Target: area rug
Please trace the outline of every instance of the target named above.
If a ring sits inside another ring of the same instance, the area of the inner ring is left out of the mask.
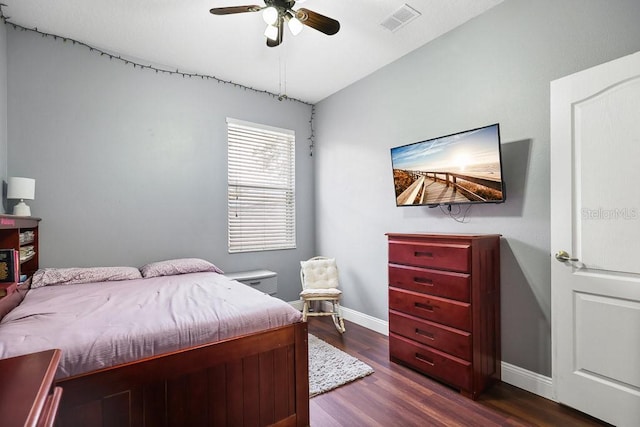
[[[309,391],[310,397],[323,393],[373,373],[373,368],[356,358],[325,342],[319,339],[313,335],[309,334],[308,348],[309,360]]]

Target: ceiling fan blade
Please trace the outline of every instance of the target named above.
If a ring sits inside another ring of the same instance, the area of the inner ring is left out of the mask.
[[[338,21],[320,14],[304,8],[300,8],[295,13],[296,18],[304,24],[328,35],[334,35],[340,30],[340,24]]]
[[[283,40],[284,31],[283,30],[284,28],[283,23],[281,18],[278,22],[278,36],[276,40],[273,40],[269,38],[268,37],[266,43],[268,47],[275,47],[281,44]]]
[[[217,15],[223,15],[240,13],[249,12],[256,12],[262,9],[260,6],[254,5],[249,5],[245,6],[223,7],[218,8],[214,8],[210,9],[210,13]]]

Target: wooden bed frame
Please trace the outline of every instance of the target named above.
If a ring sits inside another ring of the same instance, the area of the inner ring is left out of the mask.
[[[299,323],[177,351],[56,381],[63,391],[56,425],[63,427],[184,426],[309,426],[308,339],[306,322]]]

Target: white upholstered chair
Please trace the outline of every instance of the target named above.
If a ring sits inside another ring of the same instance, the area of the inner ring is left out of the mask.
[[[337,266],[334,258],[320,257],[314,257],[308,260],[300,262],[301,266],[300,274],[303,291],[299,294],[303,302],[303,318],[306,322],[307,316],[332,316],[334,324],[340,333],[346,332],[340,310],[340,299],[342,291],[338,289],[339,283]],[[327,311],[309,311],[309,306],[312,301],[319,301],[322,306],[326,302],[331,303],[332,311]]]

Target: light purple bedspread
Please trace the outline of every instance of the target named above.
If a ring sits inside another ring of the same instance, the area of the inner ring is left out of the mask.
[[[56,285],[30,290],[21,304],[5,316],[0,323],[0,359],[53,348],[62,349],[62,356],[56,378],[62,378],[190,346],[224,339],[301,321],[301,313],[282,300],[271,297],[217,273],[207,272],[113,282],[105,282],[76,285]]]

